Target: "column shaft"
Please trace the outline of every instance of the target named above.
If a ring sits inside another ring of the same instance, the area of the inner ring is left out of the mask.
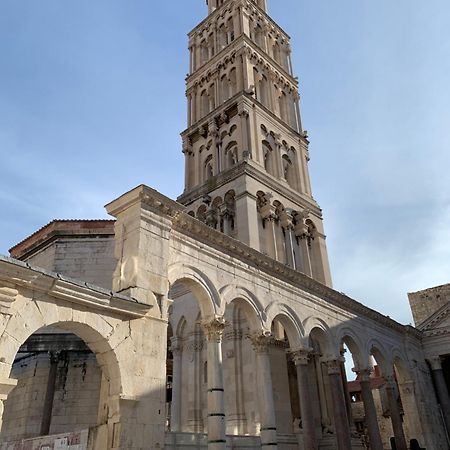
[[[269,349],[270,340],[263,336],[258,336],[251,339],[255,350],[256,356],[257,384],[258,388],[258,398],[261,427],[260,429],[261,439],[261,448],[264,450],[277,449],[277,434],[275,410],[274,406],[273,391],[270,360]]]
[[[182,392],[181,388],[182,384],[182,349],[178,342],[178,338],[172,338],[173,367],[172,382],[172,392],[171,415],[170,430],[176,432],[181,432],[181,402]]]
[[[398,406],[396,392],[395,381],[391,380],[386,383],[386,392],[389,404],[391,420],[393,429],[396,446],[397,450],[407,450],[407,446],[401,418],[400,411]]]
[[[317,450],[317,441],[315,429],[314,416],[310,392],[310,384],[308,378],[308,365],[309,357],[307,353],[300,351],[293,352],[294,361],[296,365],[300,403],[302,428],[303,432],[303,442],[304,450]]]
[[[208,412],[208,450],[226,450],[226,428],[224,396],[224,390],[222,364],[222,350],[221,346],[223,330],[225,326],[224,320],[220,318],[204,324],[204,328],[207,339],[207,362],[208,392],[207,396]]]
[[[437,394],[438,400],[444,417],[445,423],[447,430],[447,434],[450,435],[450,398],[443,370],[442,369],[442,364],[440,358],[435,358],[431,361],[433,380],[434,378]]]
[[[368,431],[370,443],[370,450],[383,450],[383,446],[379,428],[376,409],[371,388],[370,371],[358,372],[358,381],[360,382],[365,414],[365,420]]]
[[[59,358],[57,354],[50,353],[50,365],[48,378],[47,383],[46,395],[45,396],[43,413],[41,425],[40,435],[44,436],[49,434],[50,430],[53,408],[55,390],[57,371],[58,364]]]
[[[328,367],[328,373],[333,403],[334,422],[337,442],[338,450],[347,450],[351,449],[351,436],[347,412],[345,396],[343,389],[341,371],[341,359],[327,361]]]

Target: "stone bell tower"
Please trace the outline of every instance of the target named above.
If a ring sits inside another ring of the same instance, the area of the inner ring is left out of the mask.
[[[208,17],[189,33],[190,69],[187,79],[188,127],[182,134],[185,163],[185,190],[178,200],[186,206],[189,213],[200,220],[291,267],[328,285],[331,281],[321,210],[312,196],[308,167],[309,156],[307,135],[302,126],[299,106],[298,81],[293,74],[290,55],[290,38],[267,14],[266,0],[208,0]]]

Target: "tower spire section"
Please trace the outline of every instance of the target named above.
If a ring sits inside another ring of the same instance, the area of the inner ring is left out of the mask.
[[[185,190],[178,200],[186,206],[190,214],[214,228],[232,236],[250,246],[326,284],[331,284],[321,211],[312,195],[308,166],[309,156],[307,136],[302,127],[299,104],[298,81],[293,74],[289,35],[268,16],[266,0],[207,0],[208,16],[189,33],[190,69],[187,77],[188,127],[182,134],[186,166],[185,175]]]

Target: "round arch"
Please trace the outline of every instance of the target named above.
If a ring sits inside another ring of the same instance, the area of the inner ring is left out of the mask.
[[[222,312],[222,303],[218,292],[209,278],[197,268],[189,265],[177,263],[169,267],[168,273],[169,284],[171,288],[175,283],[180,282],[184,284],[194,295],[198,302],[202,317],[204,319],[218,315]]]
[[[328,357],[340,357],[339,351],[335,351],[339,348],[333,335],[328,325],[324,320],[314,316],[310,316],[304,321],[303,325],[305,332],[305,339],[306,343],[305,347],[311,347],[311,341],[315,339],[320,346],[323,356]]]
[[[61,306],[55,303],[50,303],[40,300],[28,304],[27,308],[31,311],[34,304],[36,314],[30,319],[31,314],[25,317],[18,313],[12,316],[0,339],[0,352],[3,358],[3,362],[0,366],[5,372],[2,376],[9,377],[14,360],[21,346],[26,342],[29,337],[43,329],[50,327],[54,327],[75,335],[82,339],[89,348],[95,355],[100,367],[110,382],[111,395],[122,395],[126,386],[126,381],[123,377],[117,354],[108,340],[114,334],[114,328],[102,317],[95,312],[85,312],[76,315],[80,317],[55,318],[52,314],[48,315],[37,313],[52,306],[55,314],[67,312],[69,309],[74,315],[77,311],[65,306]]]
[[[225,311],[226,311],[227,306],[237,302],[238,305],[242,308],[250,326],[252,332],[260,332],[263,326],[266,316],[262,305],[255,295],[247,289],[241,286],[227,285],[220,290],[220,293]]]
[[[336,342],[338,346],[337,351],[339,353],[341,343],[344,343],[349,349],[352,355],[353,361],[355,365],[355,369],[362,369],[367,367],[368,362],[368,358],[365,358],[364,353],[364,347],[359,337],[359,334],[355,333],[353,329],[352,329],[347,326],[343,326],[338,328],[336,332]]]
[[[266,311],[267,314],[266,323],[267,330],[271,330],[272,323],[278,319],[285,329],[291,348],[298,348],[302,347],[303,339],[305,335],[303,326],[300,320],[294,311],[289,306],[284,304],[273,303],[269,305]]]
[[[385,376],[391,375],[393,370],[393,365],[385,346],[377,339],[373,338],[368,341],[366,350],[367,360],[370,362],[371,355],[374,359],[381,370],[382,375]]]

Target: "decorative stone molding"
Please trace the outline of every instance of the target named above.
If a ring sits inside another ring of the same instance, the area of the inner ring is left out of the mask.
[[[426,359],[429,361],[432,370],[442,370],[442,360],[440,356],[439,355],[437,356],[433,356]]]
[[[0,271],[3,277],[8,277],[14,280],[16,288],[0,280],[0,312],[8,313],[21,287],[45,294],[51,297],[102,311],[106,310],[114,312],[128,318],[140,318],[145,316],[152,306],[141,303],[134,299],[112,291],[56,273],[33,267],[26,263],[0,255]]]
[[[175,336],[170,339],[171,343],[170,344],[170,350],[175,357],[175,355],[179,355],[182,353],[183,349],[183,340],[180,338]]]
[[[218,316],[210,321],[206,321],[202,323],[202,327],[208,341],[221,343],[224,330],[227,324],[225,320],[222,316]]]
[[[357,380],[361,382],[370,382],[371,379],[374,372],[374,368],[373,367],[369,367],[369,368],[360,369],[356,368],[351,369],[357,376]]]
[[[15,388],[17,384],[17,380],[15,379],[7,378],[4,378],[0,379],[0,408],[2,405],[1,406],[2,401],[6,400],[10,392]],[[1,413],[0,416],[1,418]]]
[[[322,360],[324,361],[327,366],[328,374],[331,375],[341,374],[342,372],[342,363],[345,362],[344,358],[340,357],[336,358],[332,358]]]
[[[16,299],[18,295],[18,290],[14,284],[3,281],[0,281],[0,313],[6,314],[10,313],[11,308]]]
[[[263,333],[255,333],[248,336],[254,349],[255,353],[268,353],[269,347],[273,344],[275,340],[270,333],[265,334]]]
[[[299,349],[297,350],[293,350],[289,352],[290,355],[296,366],[299,365],[307,365],[309,362],[311,358],[312,354],[312,349]]]

